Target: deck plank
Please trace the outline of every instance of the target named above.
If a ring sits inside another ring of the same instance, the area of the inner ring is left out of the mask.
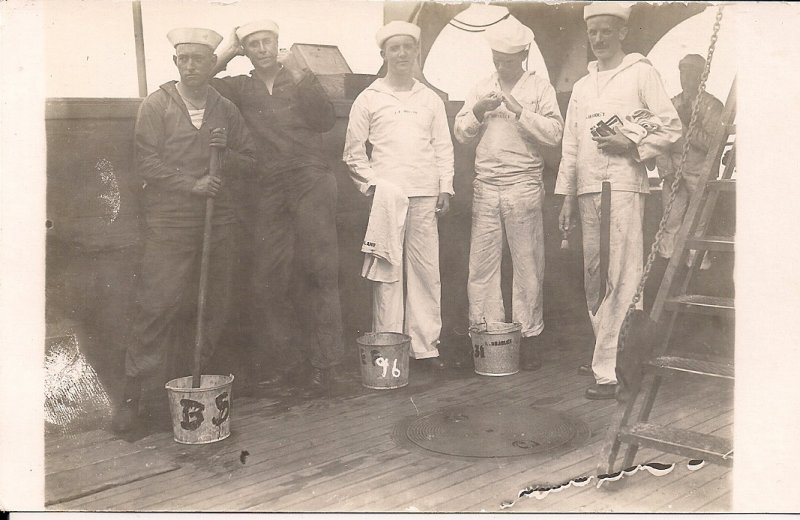
[[[151,452],[139,451],[108,460],[99,461],[95,463],[53,473],[46,475],[45,479],[47,492],[46,505],[50,505],[91,494],[97,491],[129,482],[144,479],[150,476],[170,472],[179,467],[174,462],[160,458],[156,453]]]
[[[117,461],[146,449],[158,452],[162,459],[182,466],[174,471],[121,485],[59,504],[56,510],[124,510],[291,511],[498,511],[501,501],[514,498],[519,490],[533,483],[551,484],[593,472],[615,401],[587,401],[582,394],[592,379],[576,375],[575,369],[588,355],[575,349],[557,353],[540,370],[497,379],[464,373],[439,380],[425,374],[401,390],[367,391],[354,395],[285,404],[271,397],[234,400],[233,434],[227,441],[200,447],[175,444],[170,432],[159,432],[129,445],[102,432],[47,444],[50,468],[86,467],[103,452],[111,452]],[[550,453],[504,459],[472,459],[432,454],[397,436],[403,434],[397,424],[451,406],[514,406],[522,411],[541,405],[587,422],[593,434],[584,446],[568,446]],[[631,478],[621,494],[590,486],[566,489],[542,499],[520,499],[511,512],[536,511],[632,510],[652,502],[654,510],[710,510],[730,500],[730,471],[712,465],[690,473],[683,462],[663,481],[642,472]],[[697,380],[673,382],[667,379],[652,416],[669,424],[725,432],[730,432],[732,395]],[[641,449],[636,460],[679,461],[679,457]],[[703,402],[690,398],[696,392],[712,392]],[[239,460],[243,449],[250,452],[245,464]]]
[[[385,410],[380,414],[375,414],[374,411],[365,411],[363,406],[355,408],[359,414],[355,418],[348,415],[348,412],[335,414],[334,419],[339,420],[343,423],[347,423],[348,427],[352,426],[352,423],[359,423],[359,420],[353,419],[362,419],[361,425],[366,425],[370,424],[363,418],[367,417],[380,420],[385,420],[394,415],[402,415],[397,413],[399,409],[402,410],[402,406],[397,406],[397,397],[393,398],[389,393],[383,393],[376,399],[370,400],[365,403],[374,408]],[[488,388],[484,386],[477,387],[482,399],[491,399],[496,398],[497,394],[502,394],[510,391],[513,393],[518,393],[517,386],[525,387],[529,384],[526,378],[521,377],[519,378],[507,378],[501,379],[493,378],[489,378],[491,384]],[[434,402],[430,402],[429,396],[424,395],[416,400],[422,408],[421,412],[426,412],[429,407],[431,411],[441,408]],[[323,407],[317,410],[309,410],[313,414],[303,414],[303,418],[309,421],[315,421],[317,414],[329,411]],[[470,399],[470,393],[459,389],[453,395],[461,399]],[[253,482],[247,481],[241,483],[241,486],[237,483],[238,488],[247,485],[262,484],[259,482]],[[327,425],[328,430],[331,430],[340,435],[350,433],[339,431],[334,427]],[[451,392],[443,392],[439,391],[439,395],[433,396],[437,398],[446,397]],[[472,391],[476,390],[474,380],[467,380],[467,384],[473,386]],[[291,428],[284,428],[285,435],[292,436]],[[406,403],[407,412],[411,412],[411,403]],[[357,401],[348,403],[348,406],[354,406],[360,403]],[[205,486],[202,482],[199,483],[195,482],[191,486]],[[209,475],[204,481],[214,477],[214,475]],[[217,489],[213,493],[221,494],[221,491]],[[161,497],[166,502],[170,497]],[[170,490],[173,495],[176,490]],[[212,485],[216,488],[216,482]],[[238,500],[242,498],[237,495]],[[150,505],[140,503],[140,505]],[[387,421],[389,424],[393,421]],[[321,429],[326,426],[320,426]],[[339,456],[338,453],[333,456]],[[387,407],[387,403],[391,405]]]
[[[514,403],[521,407],[521,408],[527,404],[530,404],[532,397],[527,396],[523,399],[518,401]],[[392,491],[396,497],[398,490],[394,486],[394,482],[389,481],[384,485],[388,487],[392,487]],[[408,485],[408,481],[402,475],[398,476],[398,480],[404,481],[405,485],[404,490]],[[368,500],[366,501],[361,501],[364,506],[373,502]],[[375,489],[374,487],[370,489],[374,495],[378,495],[381,493],[375,493]],[[574,386],[574,383],[567,383],[568,386]],[[436,454],[430,454],[429,457],[436,457]],[[479,463],[481,461],[475,461],[471,464]],[[582,402],[585,402],[586,400],[582,398]],[[427,481],[426,481],[421,484],[424,485]],[[522,395],[526,395],[524,392]],[[536,396],[535,392],[533,395]],[[479,402],[478,404],[483,404]]]
[[[606,411],[601,415],[594,415],[599,418],[596,422],[591,423],[593,435],[589,445],[577,449],[569,453],[561,454],[555,459],[536,465],[534,469],[524,468],[520,473],[500,472],[501,477],[497,478],[493,474],[487,475],[476,475],[470,485],[462,486],[463,495],[470,494],[475,495],[469,490],[479,487],[484,477],[491,483],[489,487],[483,486],[483,494],[498,492],[502,489],[513,489],[520,490],[534,482],[539,482],[543,485],[552,485],[580,476],[594,473],[597,461],[591,460],[599,449],[599,444],[605,436],[605,430],[608,418],[616,404],[612,401],[606,401]],[[429,504],[433,506],[439,506],[448,501],[460,504],[463,508],[478,505],[469,501],[464,502],[464,495],[441,497],[439,501]],[[656,408],[656,413],[667,414],[676,410],[680,405],[674,400],[669,407]],[[580,459],[580,466],[565,463],[573,462],[575,458]],[[497,500],[494,506],[498,507],[501,500]],[[589,414],[583,414],[582,418],[586,419]],[[483,507],[490,507],[485,502]]]
[[[595,474],[597,461],[596,457],[600,446],[605,437],[605,431],[597,432],[591,444],[583,447],[573,453],[562,455],[556,460],[544,464],[533,469],[524,469],[521,473],[515,474],[511,473],[501,479],[491,479],[491,475],[486,475],[492,483],[489,487],[483,489],[483,493],[490,495],[497,493],[504,488],[512,491],[515,486],[517,491],[531,485],[537,485],[544,486],[558,484],[579,476]],[[716,414],[715,402],[711,402],[708,406],[684,417],[678,424],[694,424]],[[465,501],[463,496],[447,497],[465,508],[479,507],[489,510],[490,506],[497,508],[502,500],[495,500],[494,504],[485,499],[477,502]],[[675,411],[680,409],[681,401],[673,400],[668,404],[654,410],[654,417],[660,418],[674,417]],[[512,500],[516,494],[509,492],[505,500]],[[577,491],[585,491],[589,486],[582,488],[569,488]],[[441,500],[431,506],[441,505],[445,500]],[[540,501],[548,506],[555,501],[548,502]],[[480,477],[477,477],[475,486],[479,485]]]
[[[103,430],[94,430],[87,432],[70,434],[61,436],[57,434],[49,434],[45,436],[45,457],[57,456],[72,452],[74,450],[84,448],[89,446],[111,441],[115,438],[112,434]]]
[[[625,493],[612,493],[610,498],[603,489],[598,490],[593,486],[587,486],[576,491],[572,494],[556,498],[546,505],[562,511],[563,504],[569,504],[570,510],[577,511],[586,510],[604,503],[608,511],[632,511],[641,510],[641,502],[651,493],[663,487],[665,483],[662,477],[650,477],[649,473],[640,472],[627,481],[622,483],[620,490]],[[687,459],[673,454],[665,454],[653,449],[646,449],[639,452],[636,459],[641,463],[656,462],[677,464],[672,473],[686,468]],[[680,427],[696,427],[714,434],[715,425],[724,424],[729,419],[714,416],[697,424],[691,425],[688,417],[676,425]],[[697,479],[692,477],[692,484]],[[711,465],[698,470],[702,471]],[[730,468],[722,468],[728,471]]]

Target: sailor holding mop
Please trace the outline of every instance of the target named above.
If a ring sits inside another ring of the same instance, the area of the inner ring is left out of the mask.
[[[255,172],[255,152],[245,122],[236,106],[207,85],[217,59],[214,51],[223,38],[214,31],[198,28],[183,28],[170,31],[167,36],[176,50],[173,58],[181,80],[167,82],[144,100],[139,109],[135,129],[136,169],[144,184],[145,246],[137,292],[132,344],[127,348],[125,366],[126,379],[122,403],[112,421],[112,428],[119,432],[130,430],[136,422],[143,378],[165,365],[167,351],[185,345],[188,353],[193,342],[181,332],[191,333],[194,328],[186,310],[195,308],[198,272],[203,241],[206,204],[209,197],[215,198],[205,325],[206,346],[202,359],[207,360],[219,342],[229,314],[231,299],[231,283],[237,256],[235,229],[237,225],[232,187],[242,174],[251,175]],[[222,179],[209,174],[211,147],[220,149]]]

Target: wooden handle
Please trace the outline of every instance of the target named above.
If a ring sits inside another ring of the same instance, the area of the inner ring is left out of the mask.
[[[205,343],[204,318],[208,280],[208,275],[212,234],[212,223],[214,208],[214,197],[208,197],[206,204],[202,251],[201,257],[197,312],[197,324],[195,341],[194,362],[192,374],[192,388],[199,388],[201,380],[201,360],[203,349]],[[214,177],[218,176],[220,159],[220,150],[212,146],[210,162],[209,174]]]
[[[597,302],[592,310],[592,315],[596,315],[602,302],[606,296],[610,251],[610,228],[611,184],[607,181],[602,182],[601,201],[600,230],[600,263],[599,267],[600,285],[600,289]]]

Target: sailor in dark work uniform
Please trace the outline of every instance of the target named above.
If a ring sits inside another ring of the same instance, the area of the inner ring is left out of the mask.
[[[257,144],[259,181],[251,190],[251,203],[245,221],[251,223],[245,229],[250,250],[244,253],[252,265],[247,284],[252,293],[246,304],[254,350],[249,374],[263,384],[282,382],[310,363],[309,377],[304,382],[312,393],[324,391],[342,361],[344,350],[338,280],[338,244],[336,224],[337,187],[335,178],[326,161],[321,134],[333,128],[336,119],[333,106],[316,77],[308,70],[302,69],[292,55],[278,50],[279,25],[270,20],[260,20],[236,28],[222,47],[217,72],[237,55],[243,54],[249,58],[254,68],[251,74],[211,79],[212,86],[239,107]]]
[[[188,28],[169,31],[168,38],[175,48],[174,60],[181,80],[167,82],[145,99],[139,109],[135,133],[136,169],[144,183],[144,210],[146,226],[145,248],[137,294],[132,343],[127,347],[125,367],[126,379],[122,403],[111,422],[114,431],[126,431],[135,425],[143,378],[165,364],[167,352],[174,347],[191,353],[193,344],[191,335],[181,334],[182,330],[193,331],[181,312],[196,301],[203,236],[206,202],[209,196],[215,201],[205,324],[206,345],[202,360],[207,361],[218,344],[229,315],[232,275],[237,253],[235,239],[236,215],[231,187],[241,175],[251,175],[255,170],[255,153],[244,120],[235,105],[208,86],[208,80],[216,62],[214,50],[223,38],[209,29]],[[221,176],[211,176],[209,170],[212,146],[220,150]]]

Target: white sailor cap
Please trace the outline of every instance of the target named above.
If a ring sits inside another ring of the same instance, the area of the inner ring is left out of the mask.
[[[256,21],[237,27],[236,32],[237,36],[241,42],[248,36],[254,33],[262,31],[266,31],[274,33],[276,36],[279,35],[279,28],[278,24],[271,20],[267,19]]]
[[[203,28],[177,28],[169,31],[167,37],[171,44],[175,47],[180,44],[185,44],[190,43],[208,45],[213,51],[219,45],[223,38],[220,34],[212,30]]]
[[[376,41],[378,46],[382,48],[385,41],[393,36],[404,35],[411,36],[419,43],[421,31],[420,27],[412,23],[400,21],[392,21],[380,28],[376,34]]]
[[[614,2],[599,1],[595,1],[584,7],[584,20],[587,20],[591,17],[602,15],[608,15],[620,18],[627,22],[631,12],[631,6],[627,4],[623,4]]]
[[[515,54],[528,49],[534,38],[533,32],[528,27],[524,25],[511,15],[507,18],[502,20],[487,28],[484,32],[484,36],[492,50],[507,54]]]

